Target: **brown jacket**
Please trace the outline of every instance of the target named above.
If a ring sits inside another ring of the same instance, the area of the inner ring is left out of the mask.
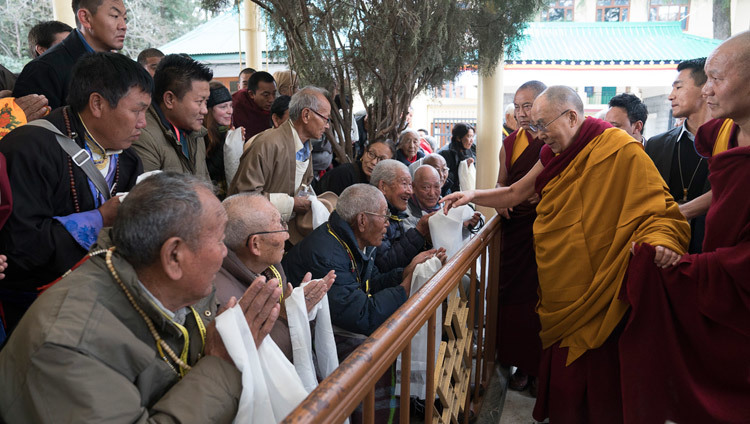
[[[296,166],[296,153],[291,121],[287,121],[278,128],[265,131],[257,136],[251,145],[242,155],[238,169],[229,188],[229,195],[241,192],[257,192],[266,195],[273,193],[284,193],[290,196],[294,196],[297,189],[294,185]],[[310,185],[313,177],[311,159],[302,179],[302,184]]]
[[[189,161],[183,153],[182,146],[172,131],[164,126],[153,104],[147,110],[146,117],[147,125],[142,131],[139,139],[134,142],[132,146],[141,158],[145,172],[155,170],[170,171],[182,173],[188,173],[210,181],[206,163],[206,154],[204,137],[207,133],[207,129],[203,128],[198,131],[194,131],[189,134],[187,140],[190,157]]]
[[[221,268],[215,278],[214,283],[216,290],[216,297],[221,306],[227,303],[232,296],[238,299],[242,296],[249,286],[259,275],[248,268],[233,251],[228,249]],[[270,333],[271,337],[290,362],[293,362],[293,351],[290,333],[288,325],[285,319],[280,315]],[[281,264],[276,264],[275,267],[282,279],[282,284],[286,288],[287,280]]]
[[[184,325],[189,334],[188,363],[193,367],[182,379],[157,351],[155,341],[144,320],[134,308],[109,272],[102,254],[93,257],[41,295],[26,313],[0,354],[0,422],[17,423],[94,423],[117,422],[144,423],[231,423],[236,414],[241,390],[241,374],[232,364],[215,356],[202,356],[203,345],[196,314],[206,326],[216,316],[216,302],[213,294],[192,306],[197,314],[189,313]],[[138,283],[135,270],[115,252],[113,265],[136,302],[152,320],[159,334],[179,356],[185,342],[181,331],[165,317],[149,299]],[[92,251],[110,247],[109,234],[103,231]]]

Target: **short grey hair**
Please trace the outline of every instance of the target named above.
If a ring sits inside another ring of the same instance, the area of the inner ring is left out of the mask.
[[[522,90],[531,90],[534,94],[534,98],[538,97],[547,87],[543,82],[536,80],[532,80],[524,83],[516,90],[516,93]]]
[[[112,240],[119,254],[137,270],[152,265],[158,261],[163,244],[171,237],[178,237],[184,240],[191,249],[197,249],[203,225],[203,211],[198,191],[201,187],[213,193],[213,185],[192,175],[172,172],[162,172],[146,178],[132,189],[119,207],[112,231]]]
[[[379,213],[378,206],[380,202],[375,201],[375,199],[381,199],[385,203],[385,197],[376,187],[366,184],[360,183],[349,186],[342,192],[337,201],[336,211],[341,218],[349,224],[353,225],[356,218],[359,214],[364,212]]]
[[[384,181],[387,184],[394,182],[397,176],[397,171],[400,170],[410,175],[408,168],[402,162],[393,159],[389,159],[378,162],[373,170],[370,177],[370,184],[378,188],[380,181]]]
[[[399,134],[398,139],[397,146],[401,146],[400,145],[405,135],[409,134],[413,134],[417,139],[418,141],[421,137],[417,130],[407,128],[407,129],[404,130]]]
[[[428,164],[424,164],[426,165],[421,165],[415,170],[413,179],[413,183],[416,183],[426,177],[425,173],[431,174],[439,179],[440,176],[436,168]]]
[[[253,192],[243,192],[226,198],[222,203],[227,215],[228,220],[225,229],[225,238],[224,243],[232,251],[236,252],[243,248],[249,234],[268,230],[272,221],[270,214],[267,212],[274,206],[263,195]]]
[[[289,117],[291,121],[297,121],[301,116],[302,110],[306,108],[317,111],[321,108],[321,101],[318,96],[328,97],[328,94],[327,90],[313,86],[306,86],[292,96],[289,105]]]

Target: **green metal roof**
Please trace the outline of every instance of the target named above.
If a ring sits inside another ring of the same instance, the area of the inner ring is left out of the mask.
[[[688,59],[707,56],[722,41],[683,33],[680,22],[531,22],[525,30],[523,39],[519,42],[517,54],[506,57],[506,63],[521,64],[534,62],[545,64],[609,64],[613,62],[640,64],[652,62],[673,63]],[[240,40],[237,13],[224,13],[197,27],[192,31],[160,47],[166,53],[186,53],[199,60],[212,63],[237,62],[240,44],[244,47],[244,38]],[[284,62],[279,57],[273,63]]]
[[[525,30],[524,37],[518,44],[518,52],[506,59],[511,63],[520,63],[532,61],[557,63],[564,62],[579,63],[589,61],[596,63],[617,62],[624,61],[638,63],[648,62],[677,61],[706,56],[721,43],[721,41],[692,35],[682,32],[680,22],[531,22]]]

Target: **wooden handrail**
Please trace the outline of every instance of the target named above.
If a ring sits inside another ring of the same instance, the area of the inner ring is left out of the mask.
[[[444,266],[419,290],[415,293],[354,351],[339,366],[331,375],[327,378],[291,413],[281,422],[286,423],[336,423],[344,421],[364,398],[372,392],[372,387],[425,323],[430,319],[434,320],[435,312],[440,304],[446,299],[460,281],[463,275],[469,270],[495,237],[499,237],[500,219],[496,216],[489,220],[482,230],[460,249],[454,257]]]

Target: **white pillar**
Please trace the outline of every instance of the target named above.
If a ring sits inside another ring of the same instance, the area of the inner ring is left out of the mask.
[[[55,20],[60,21],[69,25],[75,28],[76,26],[75,20],[75,16],[72,9],[70,0],[53,0],[52,4],[53,8],[53,16]]]
[[[502,128],[504,112],[503,97],[503,61],[501,57],[493,74],[489,77],[480,75],[478,87],[477,150],[477,189],[495,188],[499,166],[499,154],[503,138]],[[479,209],[488,219],[496,213],[493,208],[479,207]]]
[[[261,70],[262,59],[261,54],[261,50],[259,46],[260,29],[259,20],[259,13],[257,5],[250,0],[244,0],[244,13],[245,15],[243,32],[244,30],[245,50],[245,67],[251,67],[257,70]]]

